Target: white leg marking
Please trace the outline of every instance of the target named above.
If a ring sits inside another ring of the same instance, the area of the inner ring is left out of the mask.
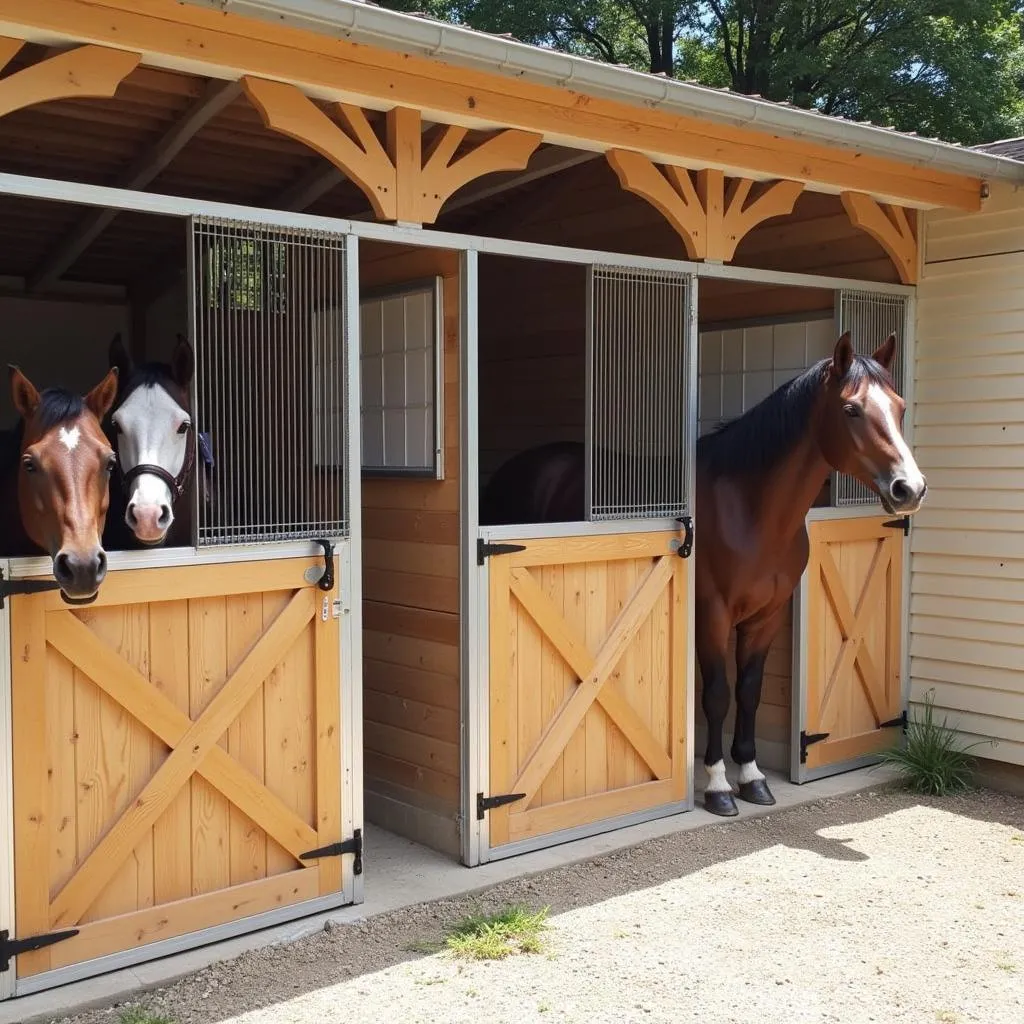
[[[59,431],[59,439],[64,445],[68,452],[73,452],[77,446],[80,438],[80,428],[74,425],[70,430],[62,426]]]
[[[741,785],[751,782],[765,779],[764,774],[759,770],[755,761],[739,765],[739,781]]]
[[[708,781],[706,787],[706,792],[712,793],[719,792],[731,792],[731,787],[726,777],[726,771],[724,759],[705,767],[708,775]]]

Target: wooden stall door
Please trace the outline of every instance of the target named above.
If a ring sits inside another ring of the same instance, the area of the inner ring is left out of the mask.
[[[902,672],[903,530],[886,524],[895,521],[882,516],[809,522],[810,558],[802,586],[802,598],[806,603],[806,634],[800,647],[806,662],[803,733],[794,740],[801,766],[797,776],[821,775],[844,770],[899,741],[903,706],[901,679]]]
[[[523,794],[520,798],[488,811],[490,848],[556,835],[561,831],[686,800],[689,756],[686,746],[687,563],[671,549],[672,534],[654,534],[516,541],[524,550],[489,556],[490,678],[490,795]]]
[[[323,560],[299,559],[111,572],[94,605],[72,609],[55,593],[14,597],[12,607],[16,932],[19,939],[77,928],[77,935],[16,959],[19,979],[341,891],[342,858],[300,860],[301,855],[341,840],[340,679],[339,624],[330,594],[306,582],[303,573]]]

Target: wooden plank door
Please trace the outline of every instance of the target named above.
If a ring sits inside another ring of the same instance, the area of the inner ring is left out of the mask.
[[[899,720],[904,707],[902,687],[903,530],[886,524],[894,521],[887,516],[812,521],[808,525],[811,555],[800,588],[801,625],[795,646],[803,664],[795,693],[801,724],[794,739],[794,782],[835,773],[875,760],[876,752],[897,742],[902,734]]]
[[[332,605],[337,592],[325,593],[303,577],[323,559],[296,559],[111,572],[93,606],[72,609],[53,593],[12,598],[16,936],[23,937],[77,929],[68,940],[16,958],[18,980],[343,891],[342,857],[302,860],[301,855],[341,840],[340,626]]]
[[[523,794],[518,799],[487,811],[490,850],[526,842],[560,841],[565,830],[576,829],[658,808],[672,814],[688,799],[687,702],[687,562],[676,554],[669,533],[516,541],[524,550],[489,557],[490,773],[488,795]]]

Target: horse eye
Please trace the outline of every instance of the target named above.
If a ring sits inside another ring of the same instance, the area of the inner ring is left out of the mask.
[[[106,470],[110,475],[114,472],[117,466],[117,459],[116,455],[111,455],[108,459],[106,465]]]
[[[31,473],[36,472],[37,467],[34,459],[30,456],[26,456],[22,461],[22,466],[26,473]]]
[[[177,431],[178,435],[183,435],[187,433],[191,424],[187,421],[184,421],[179,427]]]
[[[859,417],[861,413],[858,406],[851,404],[846,404],[844,407],[844,411],[845,415],[851,418],[855,418]]]

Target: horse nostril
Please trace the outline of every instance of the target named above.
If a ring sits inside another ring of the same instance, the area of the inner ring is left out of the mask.
[[[105,551],[101,549],[96,556],[96,571],[97,579],[102,580],[105,576],[107,569],[107,556]]]
[[[54,575],[58,582],[63,583],[70,583],[73,578],[73,573],[69,556],[65,553],[59,553],[54,560]]]
[[[161,528],[165,528],[169,525],[171,517],[171,509],[168,505],[164,504],[161,507],[160,515],[158,521],[158,526]]]
[[[898,478],[893,480],[890,486],[890,492],[893,499],[896,503],[901,504],[908,502],[912,497],[912,493],[908,483],[905,479]]]
[[[135,511],[135,503],[132,502],[128,504],[126,511],[126,520],[129,526],[133,528],[137,526],[137,521]]]

